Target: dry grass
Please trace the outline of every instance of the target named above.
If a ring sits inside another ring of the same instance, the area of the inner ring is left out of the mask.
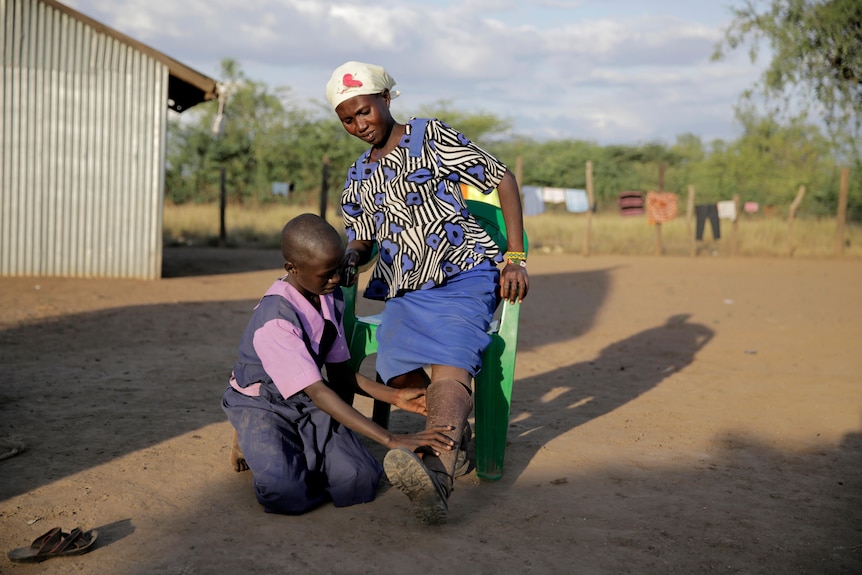
[[[317,206],[275,204],[258,207],[227,206],[225,218],[228,244],[234,246],[273,248],[278,246],[280,231],[286,221],[303,212],[317,213]],[[590,226],[590,254],[654,255],[658,245],[656,227],[648,224],[645,216],[625,217],[608,213],[592,215]],[[588,215],[556,212],[526,217],[525,223],[532,251],[584,253]],[[217,245],[219,232],[219,205],[165,205],[163,233],[165,245]],[[743,215],[735,226],[735,255],[785,257],[789,254],[788,241],[789,228],[786,220]],[[792,229],[792,256],[807,258],[822,258],[835,256],[836,219],[796,219]],[[661,240],[665,255],[690,255],[692,248],[694,222],[689,236],[685,215],[661,226]],[[712,241],[711,228],[707,225],[704,234],[705,240],[696,247],[699,255],[731,256],[734,251],[734,225],[726,220],[721,220],[721,240]],[[848,224],[845,233],[844,257],[862,258],[862,225]],[[330,208],[326,218],[340,228],[340,217]]]
[[[658,253],[659,239],[664,253],[670,255],[690,255],[694,249],[697,254],[781,257],[791,254],[795,257],[814,258],[834,257],[836,249],[836,219],[796,219],[790,229],[786,220],[742,215],[735,225],[727,220],[720,220],[721,240],[714,240],[708,224],[704,231],[704,241],[694,243],[691,239],[694,235],[694,220],[690,232],[685,216],[661,225],[659,232],[654,225],[649,225],[645,216],[623,217],[616,214],[595,214],[590,223],[590,254],[607,254],[650,255]],[[588,216],[556,213],[524,218],[532,250],[584,253]],[[845,230],[844,257],[862,258],[862,226],[848,224]],[[788,246],[789,235],[792,240]]]
[[[297,215],[307,212],[317,213],[317,209],[309,206],[277,204],[252,207],[233,205],[227,206],[225,212],[225,225],[228,245],[248,247],[275,248],[279,246],[280,233],[285,223]],[[219,233],[220,225],[218,204],[188,204],[178,205],[166,204],[164,209],[163,230],[163,238],[165,245],[217,245],[219,241]],[[328,216],[328,221],[337,222],[335,216]]]

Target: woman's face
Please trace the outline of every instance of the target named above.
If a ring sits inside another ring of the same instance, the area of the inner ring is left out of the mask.
[[[336,107],[335,111],[341,121],[343,126],[348,133],[376,147],[382,147],[387,141],[394,125],[394,120],[389,111],[390,98],[388,89],[381,94],[356,96],[343,102]]]

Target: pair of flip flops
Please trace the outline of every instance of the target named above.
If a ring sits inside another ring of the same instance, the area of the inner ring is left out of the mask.
[[[97,538],[98,532],[94,530],[84,531],[77,527],[68,533],[64,533],[60,527],[56,527],[34,540],[30,546],[16,549],[8,552],[7,557],[14,563],[33,563],[40,562],[53,557],[70,556],[83,554],[91,550]]]

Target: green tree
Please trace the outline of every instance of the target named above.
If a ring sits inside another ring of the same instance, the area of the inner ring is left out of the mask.
[[[472,140],[485,145],[491,142],[507,138],[511,129],[511,123],[492,114],[484,112],[469,113],[456,110],[449,100],[441,100],[431,105],[420,107],[415,116],[417,117],[436,118],[450,125]],[[406,119],[398,119],[403,122]]]
[[[675,174],[682,159],[677,152],[659,143],[649,143],[637,146],[612,145],[601,146],[592,142],[577,140],[565,140],[537,142],[527,139],[515,139],[495,144],[490,148],[509,166],[513,166],[517,158],[521,157],[523,165],[523,184],[531,185],[570,188],[584,188],[586,184],[586,161],[592,161],[595,200],[599,208],[610,209],[615,205],[620,191],[658,189],[659,167],[663,164],[666,168],[665,189],[676,190],[683,178]]]
[[[224,126],[222,135],[213,134],[213,127],[218,107],[216,102],[199,106],[180,119],[172,119],[169,123],[168,140],[167,197],[175,202],[192,201],[206,202],[215,200],[219,193],[220,170],[224,167],[229,198],[243,202],[271,199],[271,185],[273,181],[287,181],[291,174],[284,160],[291,145],[289,124],[291,116],[283,103],[288,100],[288,91],[284,89],[271,90],[265,84],[248,79],[234,60],[222,60],[223,89],[226,93]]]
[[[802,104],[818,104],[824,112],[827,125],[837,133],[843,133],[848,126],[852,128],[851,141],[858,145],[859,128],[862,123],[862,3],[858,0],[772,0],[761,2],[749,0],[740,8],[733,9],[734,18],[726,31],[724,40],[716,49],[714,59],[721,59],[726,49],[735,49],[747,41],[752,61],[757,58],[761,42],[767,41],[772,51],[772,60],[761,78],[759,87],[769,100],[782,96],[786,104],[792,103],[794,94],[798,89]]]
[[[751,200],[773,206],[789,206],[800,185],[806,185],[812,198],[823,198],[830,183],[830,173],[835,165],[830,142],[817,126],[798,118],[783,124],[773,115],[761,116],[750,107],[738,109],[737,118],[743,126],[743,136],[732,142],[715,141],[698,175],[692,182],[696,186],[698,200],[716,201],[730,198],[737,193],[745,200]],[[807,202],[813,212],[821,214],[832,208],[820,202]]]
[[[196,108],[180,119],[170,119],[168,134],[167,197],[174,201],[211,201],[218,197],[220,169],[225,167],[227,184],[232,197],[242,200],[252,199],[268,175],[261,168],[267,165],[268,142],[272,140],[271,131],[277,127],[283,114],[280,100],[263,85],[249,80],[234,60],[222,60],[223,89],[227,95],[223,133],[218,136],[212,132],[218,103],[212,102]]]

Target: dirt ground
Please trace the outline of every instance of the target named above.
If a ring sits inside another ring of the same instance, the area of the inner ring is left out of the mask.
[[[376,502],[349,508],[323,507],[299,518],[264,514],[253,497],[250,473],[237,474],[227,465],[231,430],[219,405],[239,338],[255,302],[278,273],[281,262],[277,252],[180,248],[165,250],[165,279],[154,281],[0,277],[0,454],[17,441],[25,451],[0,461],[0,545],[4,551],[23,546],[53,526],[95,528],[101,533],[92,553],[20,566],[0,557],[1,573],[167,574],[467,573],[692,574],[707,573],[862,574],[862,263],[858,261],[800,261],[784,259],[535,256],[530,259],[531,291],[522,308],[517,372],[504,478],[498,482],[479,481],[473,473],[456,481],[448,525],[432,528],[417,523],[409,512],[406,498],[383,481]],[[391,427],[406,432],[422,426],[420,416],[394,411]]]

